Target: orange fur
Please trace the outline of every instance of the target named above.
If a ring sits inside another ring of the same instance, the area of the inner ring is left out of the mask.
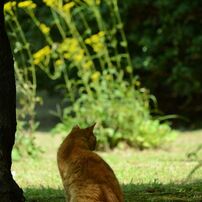
[[[94,124],[93,126],[81,130],[78,126],[73,128],[69,135],[65,138],[63,142],[58,149],[57,158],[59,171],[61,176],[66,196],[66,201],[71,202],[123,202],[123,194],[121,188],[115,175],[113,171],[110,167],[100,156],[93,152],[96,146],[96,138],[93,133]]]

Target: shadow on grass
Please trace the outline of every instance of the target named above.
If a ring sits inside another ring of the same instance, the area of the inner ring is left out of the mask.
[[[123,188],[125,196],[125,202],[143,202],[147,201],[158,202],[189,202],[201,202],[202,200],[202,180],[199,180],[191,183],[175,184],[174,183],[168,184],[161,184],[157,183],[145,184],[131,184],[123,185]]]
[[[125,202],[144,202],[148,201],[157,202],[194,202],[202,202],[202,180],[199,180],[191,183],[181,184],[160,184],[156,183],[146,184],[131,184],[123,185],[123,187],[125,198]],[[33,188],[28,188],[24,190],[27,202],[65,202],[64,194],[62,190],[59,189],[45,188],[42,187],[37,189]]]
[[[63,190],[59,189],[57,189],[41,187],[42,188],[28,188],[24,189],[24,193],[26,200],[26,202],[65,202],[65,199]]]

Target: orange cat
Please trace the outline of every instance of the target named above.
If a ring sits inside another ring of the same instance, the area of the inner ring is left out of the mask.
[[[78,126],[74,127],[70,133],[65,139],[58,149],[57,158],[59,171],[61,176],[66,195],[66,201],[71,202],[123,202],[123,194],[117,179],[113,171],[107,163],[98,155],[92,151],[96,146],[96,138],[93,133],[94,125],[84,129],[80,129]]]

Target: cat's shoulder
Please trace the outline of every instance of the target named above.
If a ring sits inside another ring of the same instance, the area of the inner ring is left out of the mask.
[[[82,163],[85,163],[83,164],[87,163],[89,167],[96,167],[101,169],[105,169],[103,170],[107,169],[112,170],[111,168],[105,160],[97,153],[93,151],[86,151],[86,153],[82,156],[80,158]]]

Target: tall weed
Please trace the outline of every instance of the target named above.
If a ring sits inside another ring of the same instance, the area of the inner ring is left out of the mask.
[[[15,58],[15,62],[14,64],[16,81],[17,99],[17,122],[18,120],[16,139],[15,146],[13,150],[13,159],[16,160],[23,156],[35,156],[39,151],[36,146],[34,142],[34,136],[33,134],[38,124],[35,120],[35,110],[36,104],[41,102],[40,98],[36,96],[37,81],[36,78],[36,69],[35,65],[33,61],[33,55],[31,51],[30,45],[27,39],[20,23],[17,16],[17,3],[15,1],[6,3],[4,8],[6,20],[6,24],[9,32],[9,36]]]
[[[100,148],[112,148],[118,145],[119,142],[125,142],[132,146],[143,148],[157,147],[163,142],[175,136],[174,133],[166,123],[162,124],[157,120],[153,120],[150,114],[149,104],[150,96],[147,90],[141,87],[137,78],[133,73],[133,69],[130,56],[128,52],[128,46],[119,12],[117,0],[78,0],[72,1],[54,0],[43,0],[43,2],[49,17],[47,23],[41,21],[36,11],[37,5],[31,1],[24,1],[12,6],[8,12],[14,12],[15,9],[23,10],[30,18],[35,26],[41,34],[43,41],[41,48],[36,51],[32,48],[31,44],[27,43],[18,52],[25,57],[29,58],[28,67],[35,71],[37,67],[45,72],[51,79],[60,81],[63,80],[58,86],[64,93],[64,99],[67,106],[63,109],[58,111],[57,115],[61,118],[61,123],[57,125],[55,130],[66,131],[76,124],[84,126],[93,122],[97,122],[98,140]],[[11,19],[8,19],[8,25],[16,15],[10,14]],[[20,57],[16,56],[16,63],[20,63]],[[29,51],[27,56],[23,54],[24,49]],[[30,81],[34,86],[36,79]],[[14,29],[11,33],[15,33]],[[33,71],[31,71],[33,79]]]

